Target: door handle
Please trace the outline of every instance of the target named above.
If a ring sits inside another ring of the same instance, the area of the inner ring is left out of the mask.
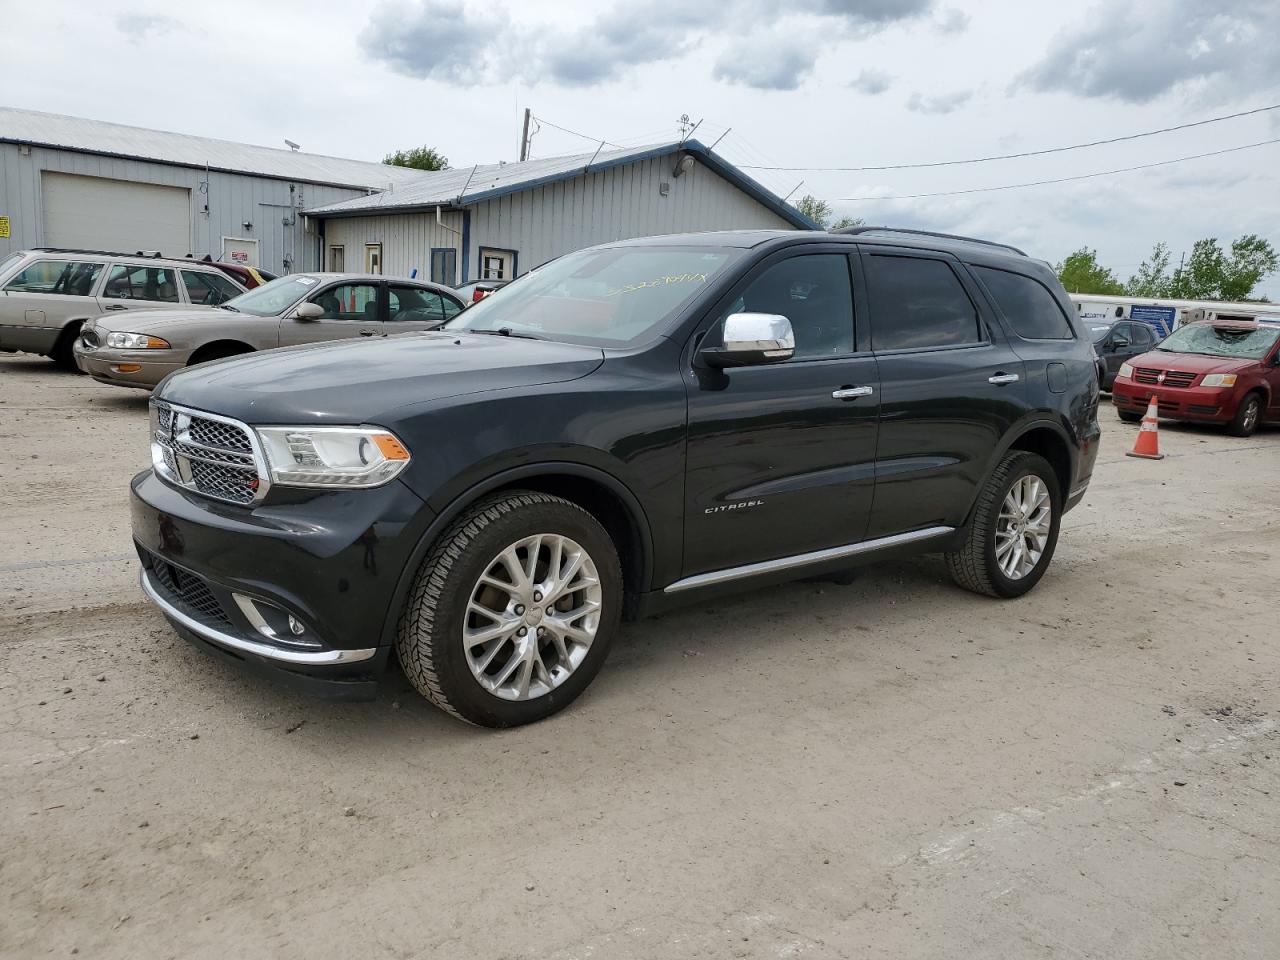
[[[846,387],[833,391],[832,395],[833,399],[845,400],[868,396],[874,394],[874,387],[867,385],[854,387]]]
[[[998,373],[988,378],[988,382],[995,385],[1003,385],[1018,382],[1021,375],[1015,374]]]
[[[128,309],[128,306],[124,304],[111,304],[103,308],[107,311],[117,311],[124,310]]]

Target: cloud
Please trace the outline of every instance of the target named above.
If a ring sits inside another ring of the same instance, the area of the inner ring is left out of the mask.
[[[932,96],[925,96],[918,92],[913,92],[908,99],[906,105],[908,110],[928,115],[944,115],[949,114],[961,107],[972,98],[972,91],[965,90],[946,94],[940,94]]]
[[[1212,4],[1194,0],[1156,0],[1136,5],[1125,0],[1108,0],[1089,12],[1088,20],[1056,34],[1040,61],[1020,76],[1015,84],[1044,92],[1064,92],[1141,104],[1175,92],[1197,94],[1208,100],[1236,100],[1243,94],[1280,89],[1280,5],[1273,0],[1218,0]]]
[[[958,8],[950,8],[940,12],[936,22],[936,29],[943,34],[959,34],[968,29],[971,19],[969,14]]]
[[[115,27],[133,43],[138,43],[153,36],[158,36],[184,29],[184,25],[179,21],[168,16],[137,13],[127,13],[116,16]]]
[[[893,80],[892,76],[882,71],[874,70],[864,70],[847,84],[852,88],[862,93],[874,96],[885,92],[892,86]]]
[[[675,59],[706,43],[722,45],[712,70],[716,79],[756,89],[791,90],[799,86],[824,50],[839,42],[863,39],[896,24],[932,13],[937,0],[794,0],[781,10],[772,0],[720,0],[716,3],[690,4],[681,0],[652,0],[643,6],[617,1],[596,8],[579,27],[567,30],[549,23],[513,23],[504,9],[488,9],[483,17],[470,13],[460,0],[382,0],[357,38],[364,55],[403,75],[458,85],[501,82],[516,78],[532,84],[547,82],[566,87],[582,87],[620,79],[634,68]]]

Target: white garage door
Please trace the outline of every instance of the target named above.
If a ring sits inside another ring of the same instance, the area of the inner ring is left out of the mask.
[[[190,189],[44,171],[42,177],[44,246],[71,247],[128,252],[143,250],[160,252],[167,256],[182,257],[192,252]]]

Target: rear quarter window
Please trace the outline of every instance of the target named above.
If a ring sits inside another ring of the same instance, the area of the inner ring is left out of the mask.
[[[973,271],[985,285],[1016,334],[1023,339],[1072,339],[1073,333],[1069,320],[1053,294],[1040,282],[1027,276],[993,268],[972,266]]]

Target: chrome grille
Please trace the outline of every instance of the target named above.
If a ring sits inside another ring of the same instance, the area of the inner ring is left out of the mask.
[[[1163,385],[1169,387],[1185,388],[1190,386],[1197,376],[1194,372],[1184,371],[1162,371],[1152,368],[1136,368],[1134,378],[1138,383]]]
[[[212,498],[247,506],[260,498],[266,488],[265,474],[249,428],[236,421],[159,401],[153,401],[153,461],[158,472],[170,482]]]

